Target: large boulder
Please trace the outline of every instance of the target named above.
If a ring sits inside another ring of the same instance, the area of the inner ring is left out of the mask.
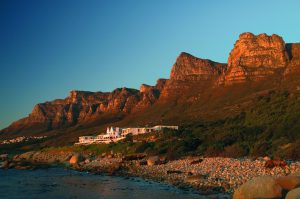
[[[286,199],[300,199],[300,188],[295,188],[297,189],[294,189],[288,192],[285,198]]]
[[[278,184],[277,184],[275,179],[273,177],[269,176],[260,176],[262,177],[257,177],[250,180],[241,186],[234,192],[233,199],[247,199],[262,198],[273,199],[278,198],[282,198],[282,187]]]
[[[295,188],[300,187],[300,176],[295,176],[291,175],[289,176],[285,176],[279,177],[275,179],[277,184],[279,184],[283,189],[287,190],[291,190]]]

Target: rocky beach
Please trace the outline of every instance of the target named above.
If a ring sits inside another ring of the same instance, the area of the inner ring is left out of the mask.
[[[292,182],[293,186],[288,189],[296,188],[300,183],[300,161],[285,161],[287,165],[281,166],[274,165],[269,169],[266,163],[270,161],[268,157],[252,159],[248,158],[238,158],[240,159],[217,157],[186,157],[176,160],[168,161],[163,157],[154,156],[148,157],[142,154],[127,156],[122,156],[119,154],[103,154],[99,156],[95,156],[86,154],[75,154],[71,152],[57,152],[59,151],[45,152],[40,151],[38,152],[29,152],[9,158],[7,155],[1,155],[2,168],[31,169],[50,166],[61,166],[70,168],[80,171],[87,171],[91,173],[133,177],[141,177],[145,179],[149,179],[160,182],[165,182],[183,189],[195,190],[201,195],[210,198],[232,198],[234,193],[244,184],[258,177],[267,176],[276,182],[283,177],[288,179],[293,178]]]

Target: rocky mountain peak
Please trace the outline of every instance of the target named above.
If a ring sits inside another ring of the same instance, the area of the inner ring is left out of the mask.
[[[241,34],[235,44],[233,49],[230,54],[228,60],[228,66],[237,67],[237,66],[248,67],[270,67],[274,68],[285,67],[288,62],[288,54],[286,53],[285,44],[284,40],[278,35],[274,34],[270,36],[264,33],[263,34],[255,35],[251,33],[247,32]]]
[[[177,59],[171,70],[170,79],[173,80],[210,80],[214,77],[218,76],[223,73],[224,70],[226,66],[227,65],[215,62],[214,62],[208,59],[203,59],[195,57],[187,53],[183,52],[177,57]]]

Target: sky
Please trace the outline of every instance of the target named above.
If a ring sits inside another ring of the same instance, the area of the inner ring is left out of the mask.
[[[220,62],[225,62],[238,36],[243,32],[278,34],[284,38],[285,42],[300,42],[299,12],[300,1],[294,0],[251,0],[190,0],[186,1],[178,0],[150,0],[146,1],[130,0],[88,0],[23,0],[0,0],[0,130],[14,121],[28,115],[31,111],[35,104],[69,96],[69,90],[110,91],[119,87],[139,88],[142,83],[154,85],[158,78],[168,78],[173,64],[180,52],[187,52],[201,58],[206,58]]]

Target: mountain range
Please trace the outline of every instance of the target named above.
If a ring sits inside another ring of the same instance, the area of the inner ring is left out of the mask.
[[[128,88],[118,88],[110,92],[93,92],[72,90],[65,99],[59,99],[35,105],[31,113],[26,117],[14,122],[0,132],[0,139],[6,139],[21,136],[29,136],[44,135],[48,137],[41,145],[52,146],[71,144],[77,141],[79,135],[101,134],[107,126],[135,126],[165,124],[178,125],[183,128],[193,125],[201,125],[212,122],[223,121],[229,118],[236,118],[246,114],[254,116],[252,111],[261,111],[265,109],[256,109],[260,104],[259,99],[272,97],[275,93],[288,93],[286,100],[293,100],[296,104],[300,90],[300,43],[285,43],[282,37],[275,34],[271,35],[263,34],[256,35],[247,32],[240,35],[229,55],[227,63],[220,63],[207,59],[198,58],[190,54],[183,52],[178,56],[172,68],[169,79],[158,79],[156,85],[151,86],[142,83],[139,90]],[[256,126],[264,126],[267,120],[261,119],[262,125],[257,120],[255,124],[248,117],[248,122]],[[275,118],[269,125],[277,124]],[[298,124],[300,120],[295,120],[293,124]]]

